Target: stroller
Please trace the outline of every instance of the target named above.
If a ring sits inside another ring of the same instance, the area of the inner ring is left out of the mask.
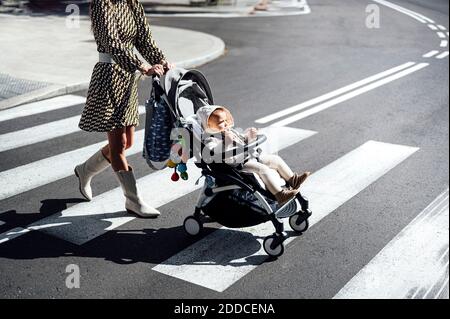
[[[202,176],[205,180],[193,215],[187,217],[184,221],[184,231],[191,236],[198,236],[202,231],[205,222],[216,222],[226,227],[233,228],[249,227],[268,222],[272,223],[275,229],[274,233],[263,240],[263,248],[270,257],[277,257],[282,255],[284,251],[284,242],[288,236],[284,229],[284,225],[282,219],[289,218],[289,225],[295,232],[300,234],[306,231],[309,226],[308,219],[311,215],[308,205],[308,200],[299,193],[296,197],[280,207],[271,193],[266,190],[265,186],[256,174],[239,172],[236,168],[225,163],[207,162],[202,155],[203,148],[202,137],[203,130],[196,118],[195,114],[199,108],[205,105],[213,105],[213,99],[210,87],[204,75],[196,70],[187,70],[178,68],[168,71],[162,78],[154,77],[153,82],[152,98],[164,101],[171,115],[171,121],[174,131],[181,130],[188,133],[171,136],[175,139],[187,135],[189,145],[185,159],[191,159],[201,171]],[[259,135],[256,140],[244,147],[232,149],[222,153],[222,157],[235,156],[241,153],[249,154],[255,151],[260,151],[259,147],[266,141],[267,137],[263,135]]]

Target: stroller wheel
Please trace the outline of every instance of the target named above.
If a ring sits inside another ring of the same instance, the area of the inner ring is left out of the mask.
[[[203,228],[203,225],[199,219],[193,216],[188,216],[185,220],[183,226],[184,224],[184,229],[188,235],[194,236],[199,235]]]
[[[308,229],[309,225],[308,219],[304,217],[299,214],[295,214],[289,218],[289,222],[290,226],[294,231],[298,233],[302,233],[306,231]]]
[[[277,240],[280,240],[274,235],[265,238],[263,243],[263,247],[265,251],[269,256],[273,257],[277,257],[281,256],[284,252],[284,244],[282,241],[277,244],[276,243]]]

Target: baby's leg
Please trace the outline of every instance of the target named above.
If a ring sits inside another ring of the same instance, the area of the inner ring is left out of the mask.
[[[286,163],[280,156],[268,154],[261,154],[259,158],[260,163],[264,164],[270,167],[271,168],[276,170],[285,181],[289,181],[294,175],[293,171],[290,168]]]
[[[262,180],[266,186],[269,191],[274,195],[282,191],[281,186],[277,182],[279,181],[279,177],[276,171],[275,171],[268,166],[264,164],[260,163],[256,161],[249,161],[243,165],[243,171],[252,173],[256,173]]]

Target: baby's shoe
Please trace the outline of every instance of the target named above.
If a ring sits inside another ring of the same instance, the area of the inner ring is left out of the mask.
[[[284,189],[276,194],[275,193],[275,197],[279,205],[282,206],[292,199],[298,194],[299,190],[295,189]]]
[[[301,185],[308,177],[311,173],[307,171],[300,175],[296,173],[289,179],[288,184],[294,189],[299,189]]]

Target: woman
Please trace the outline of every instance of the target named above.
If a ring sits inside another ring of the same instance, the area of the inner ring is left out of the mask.
[[[159,215],[159,211],[145,203],[139,195],[132,167],[128,165],[124,152],[133,145],[135,127],[139,125],[139,121],[136,71],[146,75],[163,75],[166,70],[174,67],[166,59],[163,53],[154,43],[142,4],[135,0],[92,0],[90,12],[93,32],[99,54],[99,61],[94,67],[85,105],[79,124],[80,129],[91,132],[107,132],[108,144],[94,154],[85,162],[75,167],[75,173],[79,180],[80,193],[88,200],[92,199],[91,179],[111,164],[126,198],[125,209],[142,217],[155,217]],[[133,52],[133,44],[150,65],[142,61]]]

